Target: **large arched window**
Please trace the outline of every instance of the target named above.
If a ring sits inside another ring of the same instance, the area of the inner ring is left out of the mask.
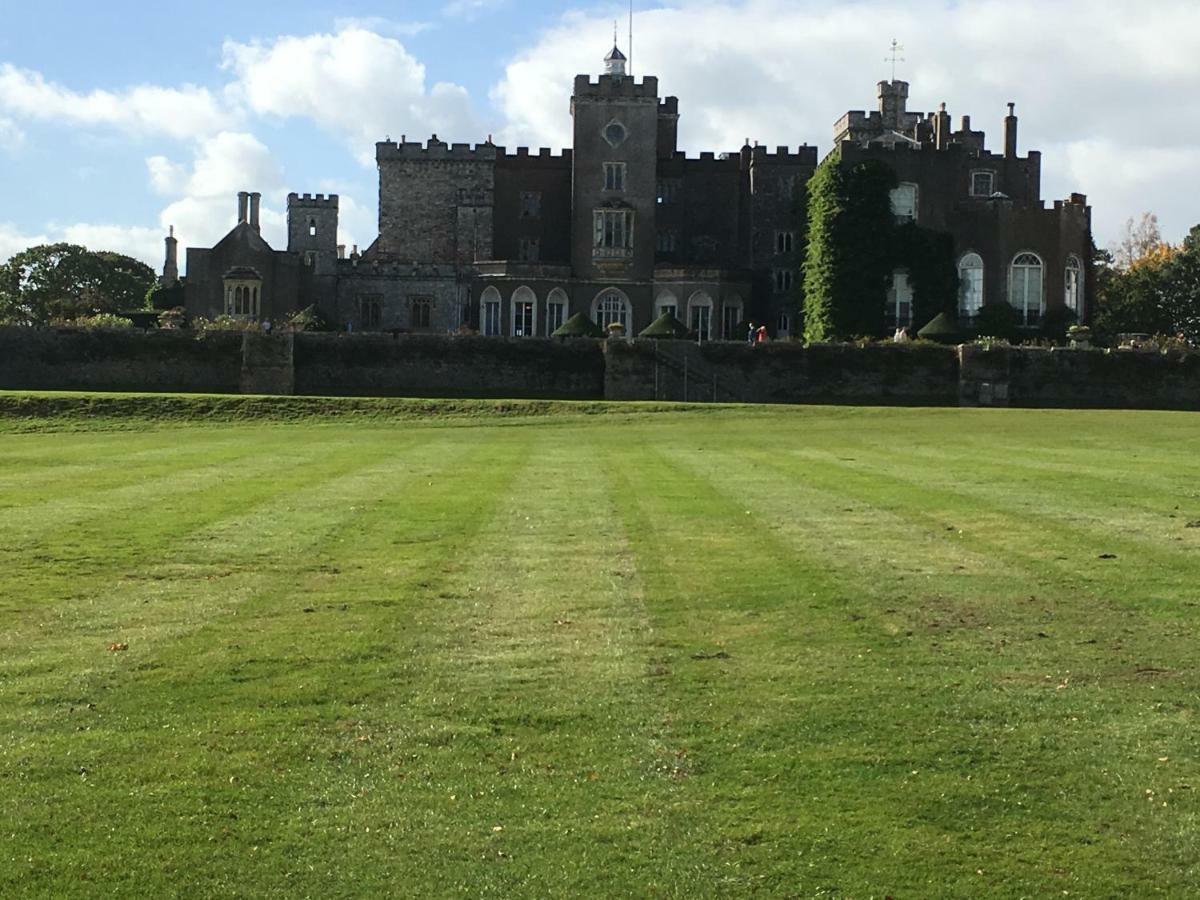
[[[1073,255],[1069,255],[1066,260],[1064,276],[1064,304],[1066,308],[1074,313],[1077,319],[1081,319],[1083,314],[1082,303],[1082,266],[1079,258]]]
[[[979,313],[984,301],[984,264],[980,255],[970,251],[962,257],[958,263],[959,285],[958,314],[961,325],[969,325]]]
[[[258,319],[261,309],[261,299],[262,279],[256,270],[248,268],[236,268],[228,272],[224,278],[224,310],[226,315],[246,319]]]
[[[537,317],[537,306],[536,295],[528,286],[520,286],[514,292],[511,299],[512,312],[511,317],[511,334],[515,337],[528,337],[536,335]]]
[[[606,330],[614,323],[619,324],[628,331],[630,315],[629,301],[622,291],[615,289],[607,289],[596,296],[593,305],[593,320],[602,328]]]
[[[1010,270],[1009,291],[1009,304],[1017,311],[1020,323],[1027,326],[1037,325],[1043,311],[1043,265],[1041,260],[1035,253],[1025,252],[1015,256]]]
[[[712,299],[706,292],[698,291],[688,299],[688,326],[697,336],[699,340],[711,340],[711,330],[713,303]]]
[[[498,290],[492,286],[488,286],[482,293],[480,299],[480,332],[487,336],[501,336],[501,297]]]
[[[556,288],[550,291],[546,302],[545,331],[548,336],[562,326],[568,317],[569,300],[566,293],[560,288]]]

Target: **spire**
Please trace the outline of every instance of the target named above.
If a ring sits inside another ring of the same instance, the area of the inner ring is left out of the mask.
[[[620,50],[617,43],[617,24],[614,20],[614,39],[613,48],[604,58],[606,75],[615,76],[624,76],[626,73],[626,67],[627,57]]]

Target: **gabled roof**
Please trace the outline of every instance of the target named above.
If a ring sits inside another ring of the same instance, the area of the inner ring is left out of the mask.
[[[253,227],[246,222],[240,222],[224,237],[215,245],[213,249],[232,247],[255,253],[274,252],[270,246]]]

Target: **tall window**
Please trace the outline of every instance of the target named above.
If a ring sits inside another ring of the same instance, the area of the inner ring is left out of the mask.
[[[512,295],[512,337],[529,337],[536,335],[536,297],[533,291],[525,286],[520,286]]]
[[[604,177],[604,191],[625,191],[625,185],[626,163],[622,162],[605,162],[603,165]]]
[[[537,217],[541,215],[541,200],[542,196],[540,192],[527,191],[521,193],[521,216],[527,218]]]
[[[782,338],[789,336],[790,332],[790,316],[786,311],[779,314],[777,330],[777,337]]]
[[[1043,309],[1043,267],[1041,259],[1033,253],[1022,253],[1015,257],[1011,266],[1009,286],[1009,302],[1018,313],[1021,324],[1028,326],[1036,325],[1040,320]]]
[[[678,181],[667,179],[657,181],[656,198],[658,204],[667,204],[674,203],[676,199],[678,187]]]
[[[633,242],[633,211],[621,209],[604,209],[594,211],[594,241],[593,256],[615,258],[632,256]]]
[[[890,327],[909,327],[912,323],[912,314],[913,292],[909,279],[908,272],[904,270],[894,270],[891,285],[888,291],[885,320]]]
[[[531,237],[519,237],[518,256],[520,261],[537,262],[540,256],[540,239]]]
[[[967,326],[977,316],[983,304],[983,289],[984,267],[982,259],[977,253],[972,252],[964,255],[958,263],[959,283],[958,315],[961,323]]]
[[[970,195],[973,197],[990,197],[994,191],[994,173],[990,171],[971,171]]]
[[[629,311],[627,303],[623,295],[616,291],[606,291],[598,297],[595,307],[596,311],[596,322],[602,328],[607,329],[610,324],[617,323],[628,328]]]
[[[891,208],[897,224],[903,224],[916,222],[918,217],[918,185],[914,183],[904,182],[892,190],[890,194]]]
[[[678,237],[678,233],[677,229],[671,228],[663,228],[658,230],[657,235],[656,250],[661,253],[673,253],[677,251]]]
[[[775,245],[776,253],[781,254],[791,253],[794,248],[794,232],[790,231],[777,231]]]
[[[669,292],[665,292],[656,299],[655,306],[655,318],[661,317],[664,313],[668,313],[673,317],[678,317],[678,302],[676,297]]]
[[[364,295],[359,297],[359,327],[364,330],[376,330],[380,327],[382,320],[382,298],[378,295]]]
[[[486,336],[499,336],[501,332],[501,297],[496,287],[488,286],[480,296],[480,332]]]
[[[427,329],[431,327],[433,301],[431,297],[425,296],[415,296],[409,298],[410,312],[410,328],[415,329]]]
[[[774,270],[774,289],[776,293],[784,293],[791,290],[793,286],[794,273],[792,269],[783,268]]]
[[[709,340],[711,336],[711,324],[713,303],[711,298],[704,292],[699,292],[688,299],[688,325],[700,340]]]
[[[550,292],[547,299],[546,310],[546,334],[549,335],[562,326],[567,317],[567,294],[560,289],[556,288]]]
[[[1064,275],[1064,303],[1066,308],[1074,313],[1078,319],[1082,317],[1081,297],[1082,279],[1082,266],[1079,259],[1072,254],[1067,257]]]
[[[722,339],[731,340],[739,338],[738,327],[742,320],[742,305],[740,301],[726,301],[722,309]]]

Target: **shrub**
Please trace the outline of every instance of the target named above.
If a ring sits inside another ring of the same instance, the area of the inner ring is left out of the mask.
[[[51,324],[55,326],[91,329],[104,328],[115,328],[126,329],[131,328],[135,325],[131,319],[111,313],[101,313],[92,315],[84,316],[71,319],[55,319]]]

